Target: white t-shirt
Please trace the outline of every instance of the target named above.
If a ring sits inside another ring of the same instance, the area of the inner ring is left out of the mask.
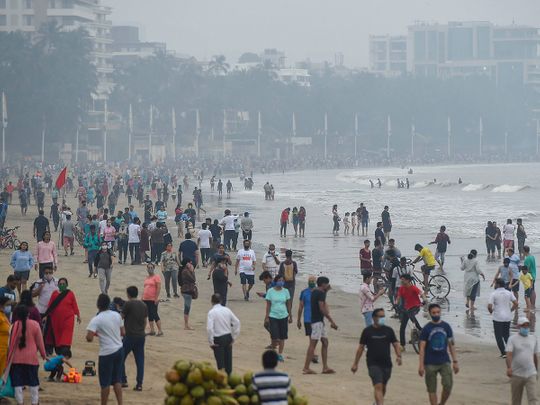
[[[206,229],[203,229],[198,232],[198,236],[200,240],[200,248],[209,248],[211,247],[210,242],[212,235],[211,231],[210,231]]]
[[[401,286],[401,281],[400,277],[404,274],[410,274],[411,272],[409,267],[401,268],[403,267],[399,266],[393,269],[392,278],[396,279],[396,286],[395,284],[396,289]]]
[[[128,230],[128,243],[140,243],[140,238],[139,234],[140,230],[140,225],[133,223],[129,225]]]
[[[499,322],[511,322],[512,318],[511,303],[517,300],[516,299],[513,293],[501,287],[496,289],[495,291],[491,293],[488,303],[493,305],[493,320]]]
[[[503,231],[504,239],[507,240],[512,240],[514,239],[514,235],[515,227],[513,224],[505,224],[503,227]]]
[[[104,234],[104,230],[107,224],[107,220],[103,220],[99,222],[99,235],[103,235]]]
[[[538,346],[537,337],[534,335],[523,336],[518,333],[509,337],[506,346],[506,352],[512,352],[512,362],[511,364],[513,375],[524,378],[528,378],[537,374],[537,373],[534,363],[534,354],[538,352]]]
[[[276,263],[274,258],[270,253],[266,252],[263,257],[262,262],[265,266],[268,271],[272,274],[272,277],[276,277],[274,276],[277,275],[279,265],[277,264]]]
[[[239,218],[237,217],[239,216],[228,215],[223,218],[220,223],[224,228],[225,231],[229,230],[235,230],[235,219]]]
[[[251,249],[247,250],[241,248],[237,253],[237,260],[239,260],[239,272],[248,275],[254,275],[253,264],[256,260],[255,252]]]
[[[93,318],[87,326],[87,330],[93,332],[98,336],[100,345],[99,356],[106,356],[115,353],[123,347],[121,335],[121,329],[123,326],[123,321],[119,313],[109,310],[100,313]]]

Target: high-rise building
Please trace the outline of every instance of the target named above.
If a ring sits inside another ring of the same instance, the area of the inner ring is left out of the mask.
[[[102,5],[101,0],[0,0],[0,31],[22,31],[32,33],[37,33],[44,24],[54,22],[63,30],[74,30],[82,27],[87,31],[93,47],[92,57],[97,70],[99,82],[96,92],[96,99],[106,99],[112,88],[111,76],[113,72],[111,61],[110,45],[112,41],[110,35],[111,23],[106,17],[112,12],[110,7]]]
[[[407,69],[407,36],[398,36],[382,35],[380,36],[370,36],[369,40],[370,56],[370,71],[380,75],[390,77],[406,73]]]
[[[111,30],[111,35],[113,42],[111,46],[112,58],[114,65],[123,67],[128,65],[141,58],[144,58],[167,52],[166,44],[161,42],[141,42],[139,35],[139,28],[135,26],[113,26]]]

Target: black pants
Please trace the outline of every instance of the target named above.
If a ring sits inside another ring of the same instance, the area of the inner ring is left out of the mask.
[[[130,258],[132,263],[139,264],[141,260],[140,257],[140,250],[139,248],[140,244],[138,243],[129,243],[129,248]]]
[[[252,240],[252,230],[247,230],[249,231],[242,231],[244,241],[245,240]]]
[[[280,228],[280,236],[286,236],[287,226],[287,222],[282,222]]]
[[[125,363],[126,359],[131,352],[133,352],[134,357],[136,365],[136,382],[137,386],[142,386],[143,382],[144,374],[144,369],[145,355],[144,351],[145,347],[145,336],[125,336],[123,339],[123,347],[124,351],[122,379],[122,383],[127,383],[127,377],[125,371]]]
[[[151,261],[157,264],[160,260],[161,259],[161,255],[164,249],[164,243],[153,243],[151,247]]]
[[[216,360],[218,370],[226,369],[227,374],[231,374],[232,370],[232,346],[233,340],[231,334],[227,334],[219,337],[214,337],[214,344],[218,346],[213,348],[215,358]]]
[[[224,232],[224,236],[223,238],[224,242],[223,242],[226,249],[231,250],[231,245],[233,241],[235,235],[235,231],[233,230],[225,230]]]
[[[402,314],[401,322],[400,327],[400,344],[404,347],[406,343],[405,334],[407,325],[409,320],[413,322],[418,330],[422,329],[421,325],[417,322],[416,315],[420,308],[414,308],[409,310],[405,310]]]
[[[118,239],[118,243],[119,261],[125,262],[127,258],[128,246],[128,239],[126,238],[121,238],[123,239]]]
[[[494,331],[496,342],[501,355],[504,355],[506,352],[506,344],[509,338],[510,326],[510,322],[505,322],[493,321]]]

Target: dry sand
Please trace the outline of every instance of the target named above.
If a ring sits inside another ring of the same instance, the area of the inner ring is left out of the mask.
[[[339,330],[330,332],[329,365],[338,372],[334,375],[301,375],[308,339],[296,327],[296,318],[290,328],[285,350],[285,363],[279,368],[290,374],[299,393],[308,397],[312,405],[333,404],[373,404],[372,389],[363,358],[357,375],[350,372],[363,322],[355,296],[335,289],[328,294],[328,303]],[[164,397],[164,373],[177,359],[214,360],[206,339],[206,314],[210,308],[211,282],[206,280],[207,269],[198,268],[197,273],[200,294],[199,299],[193,302],[191,316],[194,331],[184,331],[183,326],[183,299],[176,299],[160,304],[159,310],[164,330],[164,337],[147,337],[143,392],[134,392],[135,366],[132,355],[126,362],[130,387],[124,390],[124,404],[161,404]],[[510,388],[506,377],[504,361],[498,358],[498,353],[493,341],[477,343],[458,336],[457,345],[461,371],[455,378],[450,404],[509,404]],[[98,360],[98,342],[87,343],[85,337],[87,324],[96,312],[95,301],[99,293],[98,280],[88,278],[87,265],[83,263],[83,250],[77,246],[75,256],[64,258],[62,249],[56,276],[67,276],[78,301],[83,322],[75,327],[73,342],[73,364],[81,371],[86,360]],[[269,337],[263,326],[265,302],[257,296],[247,303],[243,301],[239,280],[232,276],[233,287],[229,291],[229,306],[242,321],[241,335],[234,345],[234,369],[239,372],[260,370],[260,355],[269,343]],[[394,366],[386,398],[388,404],[428,404],[424,381],[417,375],[418,358],[409,344],[401,367]],[[53,383],[45,382],[46,374],[41,367],[40,377],[44,390],[41,394],[41,404],[99,404],[99,386],[97,377],[85,377],[81,384]],[[141,291],[146,272],[145,266],[114,265],[110,295],[124,297],[126,285],[137,285]],[[30,240],[30,250],[34,250],[35,242],[32,238],[32,226],[37,210],[32,204],[26,217],[21,217],[19,206],[10,206],[6,226],[21,225],[18,233],[20,240]],[[12,252],[4,249],[0,254],[3,264],[3,278],[10,274],[9,258]],[[78,205],[72,197],[68,202],[74,211]],[[391,319],[390,324],[398,333],[398,323]],[[214,207],[209,213],[213,217],[219,215]],[[264,287],[258,282],[255,291],[263,291]],[[295,296],[294,311],[296,315],[298,300]],[[53,233],[53,241],[58,242],[58,235]],[[121,197],[119,207],[127,203]],[[115,403],[112,391],[109,403]],[[320,372],[321,366],[315,364],[314,369]],[[303,274],[309,273],[309,269],[301,268]],[[38,276],[33,272],[31,280]],[[304,287],[297,285],[298,292]],[[175,239],[175,249],[179,245]],[[260,260],[257,267],[260,272]]]

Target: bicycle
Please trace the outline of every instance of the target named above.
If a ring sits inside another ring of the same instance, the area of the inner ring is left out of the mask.
[[[2,231],[0,235],[0,248],[2,249],[7,248],[12,249],[16,249],[16,250],[20,248],[20,242],[17,238],[15,231],[20,228],[17,225],[16,227],[8,229],[7,228]]]
[[[449,294],[451,287],[449,280],[445,276],[438,274],[429,276],[427,289],[424,283],[423,278],[423,273],[420,271],[416,271],[414,264],[410,264],[413,268],[412,272],[410,273],[413,278],[413,283],[421,285],[424,291],[427,290],[433,297],[438,299],[442,299],[446,298]],[[418,274],[422,274],[422,278],[416,275]]]

